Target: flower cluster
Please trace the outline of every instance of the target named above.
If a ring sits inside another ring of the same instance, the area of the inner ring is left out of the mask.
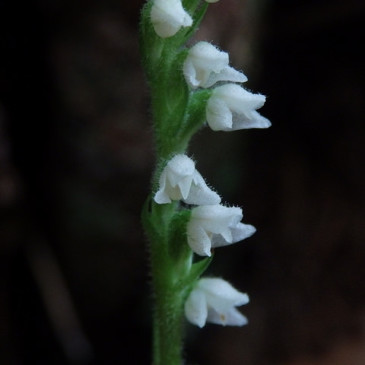
[[[158,184],[153,197],[155,203],[159,205],[170,204],[174,202],[184,202],[176,209],[189,212],[189,218],[184,227],[186,243],[194,253],[200,256],[211,256],[214,248],[229,245],[244,240],[256,232],[252,225],[242,223],[243,214],[241,208],[221,205],[221,197],[209,187],[195,167],[195,162],[185,154],[180,152],[171,153],[159,173]],[[207,99],[201,100],[190,109],[187,101],[186,121],[197,115],[205,117],[201,124],[206,123],[213,131],[230,131],[254,128],[267,128],[271,125],[269,120],[260,115],[257,110],[265,104],[265,96],[253,93],[239,85],[247,81],[247,76],[230,66],[228,54],[208,42],[200,41],[186,51],[182,65],[182,81],[193,101],[195,95],[208,95]],[[224,325],[235,325],[240,326],[246,324],[247,320],[235,307],[248,303],[248,296],[236,290],[227,282],[219,278],[200,278],[193,283],[185,304],[185,315],[188,321],[200,327],[204,326],[206,322]],[[194,15],[194,9],[184,9],[181,0],[152,0],[150,20],[156,35],[163,39],[185,34],[185,28],[197,27]],[[195,113],[197,104],[202,105],[203,113]],[[219,0],[206,0],[207,3],[213,3]]]
[[[190,219],[186,227],[187,242],[193,252],[201,256],[210,256],[213,248],[229,245],[240,241],[251,236],[256,231],[252,225],[240,223],[243,216],[241,208],[235,207],[229,207],[219,204],[221,200],[218,194],[209,188],[200,174],[195,168],[195,163],[187,155],[177,154],[169,161],[161,173],[159,183],[159,189],[154,196],[154,201],[159,204],[168,204],[175,200],[180,200],[192,206]],[[234,307],[248,303],[247,295],[238,292],[228,283],[221,279],[215,278],[204,278],[199,280],[187,299],[185,306],[186,318],[192,323],[201,327],[205,325],[206,321],[217,324],[232,325],[243,325],[247,323],[246,319]]]
[[[194,90],[198,88],[205,89],[210,88],[218,83],[225,83],[214,88],[206,106],[206,122],[213,131],[229,131],[254,128],[268,128],[271,124],[269,120],[260,115],[257,111],[265,102],[265,95],[255,94],[237,84],[247,82],[247,77],[241,72],[229,66],[229,55],[208,42],[200,41],[190,48],[187,56],[183,65],[183,74],[188,85]],[[151,20],[157,34],[161,37],[165,38],[173,36],[183,27],[188,27],[192,25],[192,19],[188,12],[183,9],[181,0],[154,0],[151,12]],[[211,3],[216,1],[206,1]]]
[[[177,154],[167,164],[160,175],[159,190],[155,193],[154,198],[155,202],[159,204],[164,204],[169,203],[174,200],[181,200],[190,205],[196,205],[191,210],[191,218],[187,225],[187,240],[190,247],[196,254],[203,256],[210,256],[212,248],[228,245],[242,240],[252,235],[255,231],[255,227],[240,222],[243,216],[241,208],[235,207],[229,207],[219,204],[221,200],[218,194],[213,191],[209,188],[200,174],[195,168],[194,162],[187,155]]]

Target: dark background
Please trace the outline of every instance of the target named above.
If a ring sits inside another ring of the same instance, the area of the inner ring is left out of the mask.
[[[150,364],[150,306],[147,250],[139,218],[141,207],[147,194],[154,161],[148,92],[139,60],[137,28],[141,1],[30,1],[20,4],[10,0],[0,1],[0,363],[6,365]],[[269,96],[261,113],[273,122],[271,129],[218,133],[205,129],[193,139],[190,152],[198,162],[198,169],[221,194],[227,203],[242,206],[245,214],[244,221],[255,225],[259,231],[249,240],[217,252],[209,273],[229,280],[235,287],[250,294],[251,303],[242,309],[251,322],[245,328],[225,328],[207,325],[202,331],[187,325],[186,357],[188,362],[214,365],[319,364],[365,365],[364,314],[365,300],[364,145],[365,83],[363,47],[364,43],[365,4],[362,0],[262,1],[223,0],[211,6],[196,38],[211,41],[230,53],[232,66],[244,70],[249,79],[248,88]]]

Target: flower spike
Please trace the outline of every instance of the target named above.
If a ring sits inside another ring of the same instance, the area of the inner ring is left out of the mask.
[[[156,145],[156,164],[152,180],[152,191],[143,207],[142,216],[143,227],[149,242],[151,281],[153,296],[153,355],[152,363],[156,365],[183,364],[183,331],[182,320],[185,313],[186,320],[199,327],[204,327],[207,322],[223,325],[242,326],[249,321],[237,308],[249,302],[248,296],[238,291],[228,282],[219,278],[201,278],[213,260],[213,249],[238,242],[251,236],[257,230],[253,226],[242,222],[243,214],[241,208],[222,205],[220,196],[209,186],[196,168],[195,162],[187,156],[189,144],[192,138],[205,123],[214,131],[231,131],[249,128],[268,128],[271,122],[259,114],[257,110],[264,105],[266,96],[252,93],[241,86],[248,79],[243,73],[230,66],[228,54],[212,44],[204,41],[194,41],[193,37],[210,5],[220,0],[146,0],[141,13],[140,36],[142,59],[151,93],[151,105],[154,141]],[[223,153],[217,149],[218,156]]]
[[[247,294],[242,293],[233,288],[231,284],[224,280],[219,278],[201,278],[191,292],[185,304],[185,315],[189,322],[196,325],[201,328],[208,322],[221,325],[242,326],[248,323],[247,318],[240,313],[235,307],[247,304],[249,301]]]
[[[229,245],[240,241],[251,236],[256,230],[252,225],[240,223],[243,216],[241,208],[235,207],[228,207],[218,204],[219,205],[199,206],[192,209],[191,218],[187,226],[187,235],[188,243],[192,250],[199,255],[204,256],[211,256],[211,249],[217,247]]]

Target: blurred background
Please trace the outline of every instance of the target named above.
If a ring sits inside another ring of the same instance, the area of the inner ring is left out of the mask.
[[[1,0],[0,8],[0,363],[4,365],[87,365],[150,364],[150,297],[147,250],[140,222],[140,210],[148,191],[154,156],[148,92],[139,59],[138,40],[138,19],[142,1],[31,0],[22,4],[9,0]],[[231,64],[249,77],[246,87],[269,97],[261,112],[273,122],[271,129],[214,133],[206,128],[194,138],[189,152],[198,162],[197,168],[224,198],[226,203],[242,206],[246,222],[255,225],[258,231],[252,238],[217,253],[208,274],[224,277],[239,289],[250,294],[251,303],[242,309],[251,322],[245,328],[224,328],[209,324],[201,331],[187,324],[186,357],[188,364],[233,365],[337,365],[365,365],[365,295],[364,150],[365,78],[364,39],[365,3],[361,0],[222,0],[212,5],[195,39],[211,41],[230,54]]]

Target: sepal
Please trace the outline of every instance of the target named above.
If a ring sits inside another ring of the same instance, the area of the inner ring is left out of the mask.
[[[192,266],[189,275],[189,279],[192,283],[193,282],[197,281],[201,276],[208,268],[212,261],[214,256],[214,254],[213,254],[209,257],[207,257],[196,262],[192,264]]]

